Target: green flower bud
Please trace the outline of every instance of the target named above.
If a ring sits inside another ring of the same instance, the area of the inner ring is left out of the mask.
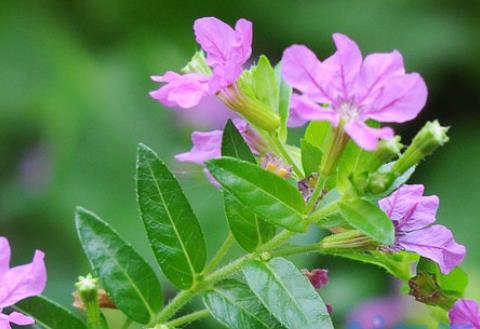
[[[320,247],[324,250],[354,249],[358,249],[369,250],[374,249],[379,245],[377,243],[358,230],[351,230],[344,232],[330,235],[324,238],[320,243]]]
[[[205,56],[203,51],[197,51],[193,56],[191,60],[186,64],[187,65],[180,70],[184,73],[199,73],[207,75],[211,75],[213,73],[212,72],[209,66],[206,61]]]
[[[375,194],[379,194],[387,190],[395,180],[395,176],[394,174],[390,172],[384,173],[378,172],[376,172],[369,175],[368,184],[366,190],[367,193]]]
[[[427,123],[417,134],[414,138],[411,144],[398,160],[392,165],[392,170],[398,177],[412,166],[417,164],[427,156],[431,154],[439,147],[444,145],[449,139],[447,135],[448,127],[442,127],[436,119],[435,121]]]
[[[373,153],[365,167],[370,171],[374,171],[378,169],[382,165],[390,161],[400,154],[400,152],[404,145],[400,142],[401,138],[400,136],[395,136],[394,138],[387,140],[382,140],[378,143],[378,147]]]
[[[87,324],[89,329],[108,329],[108,326],[104,317],[100,310],[98,299],[98,294],[99,286],[98,279],[94,278],[91,274],[88,274],[84,277],[80,276],[75,286],[77,288],[78,294],[84,306],[87,320]]]

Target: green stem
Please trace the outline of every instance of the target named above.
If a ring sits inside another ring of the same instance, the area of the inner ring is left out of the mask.
[[[319,209],[312,214],[307,220],[308,224],[311,224],[316,223],[328,216],[337,211],[340,200],[333,202],[320,209]]]
[[[215,255],[212,259],[209,264],[207,264],[203,271],[203,274],[207,274],[209,273],[216,268],[223,258],[228,252],[232,246],[235,240],[232,233],[230,231],[226,239]]]
[[[279,246],[288,240],[296,234],[295,232],[287,231],[289,230],[284,230],[278,234],[271,240],[266,243],[258,249],[258,252],[267,251],[274,249],[274,248]]]
[[[321,175],[318,180],[313,192],[308,201],[306,205],[306,212],[307,214],[314,210],[318,200],[322,193],[329,178],[329,176]]]
[[[289,247],[276,251],[272,252],[272,257],[283,257],[304,253],[308,253],[319,252],[321,251],[321,247],[319,243],[314,243],[316,244],[312,244],[303,246],[295,246]]]
[[[274,135],[270,135],[270,140],[281,156],[287,163],[291,165],[294,172],[297,177],[303,177],[303,172],[297,165],[292,158],[282,142],[279,140],[278,136]]]
[[[192,290],[183,290],[177,294],[163,309],[157,316],[154,323],[161,323],[169,319],[183,306],[197,293]]]
[[[255,254],[247,254],[230,263],[216,271],[212,273],[206,277],[204,282],[207,286],[212,284],[225,278],[231,274],[236,272],[237,271],[242,267],[244,263],[251,259],[254,255]]]
[[[209,316],[210,314],[208,310],[201,310],[186,315],[170,321],[165,323],[165,325],[169,328],[173,328],[188,324],[192,322]]]

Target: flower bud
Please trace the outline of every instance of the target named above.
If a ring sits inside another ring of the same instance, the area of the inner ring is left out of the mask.
[[[302,271],[303,273],[307,278],[315,289],[319,289],[328,284],[329,282],[328,270],[326,269],[314,269],[310,271],[303,269]]]
[[[447,135],[448,127],[442,127],[436,119],[435,121],[427,123],[417,134],[414,138],[411,144],[398,160],[392,165],[392,170],[397,176],[402,174],[412,166],[417,164],[427,156],[431,154],[439,147],[444,145],[449,139]]]
[[[378,146],[369,159],[369,162],[365,166],[368,171],[374,171],[378,169],[382,165],[390,161],[394,158],[399,155],[402,148],[403,148],[403,144],[400,142],[401,138],[400,136],[395,136],[394,138],[386,140],[381,140],[378,144]]]
[[[367,193],[374,194],[379,194],[385,191],[391,186],[395,179],[395,175],[393,173],[389,172],[384,173],[378,172],[376,172],[369,175],[368,184],[366,190]]]
[[[423,272],[409,280],[409,285],[410,289],[409,294],[415,298],[419,302],[430,305],[439,306],[447,310],[452,306],[456,299],[455,296],[451,296],[440,287],[434,274],[432,274]]]
[[[213,74],[209,66],[206,61],[205,56],[203,51],[197,51],[193,56],[191,60],[186,64],[187,65],[180,70],[184,73],[200,73],[205,75],[209,75]]]
[[[351,230],[344,232],[330,235],[324,238],[320,243],[320,247],[325,250],[328,249],[338,250],[339,249],[362,249],[367,250],[374,249],[379,245],[377,243],[365,235],[361,232],[357,230]]]
[[[94,277],[90,274],[84,277],[80,275],[78,282],[74,285],[77,289],[78,295],[83,306],[85,310],[87,321],[88,328],[97,329],[108,329],[108,326],[104,317],[100,310],[99,304],[98,297],[99,286],[98,279]]]

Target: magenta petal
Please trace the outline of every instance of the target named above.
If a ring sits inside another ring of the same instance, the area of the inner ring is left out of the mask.
[[[0,237],[0,276],[7,271],[8,271],[10,262],[11,252],[10,246],[8,240],[4,237]]]
[[[36,250],[32,263],[15,267],[7,271],[0,279],[1,280],[0,285],[2,289],[0,289],[0,308],[10,306],[23,299],[40,294],[45,288],[47,279],[47,275],[44,260],[44,253]]]
[[[428,93],[426,85],[422,77],[416,73],[411,73],[397,76],[389,79],[385,82],[384,86],[375,99],[367,108],[363,113],[366,117],[383,122],[391,122],[402,123],[415,118],[425,105]]]
[[[197,41],[201,46],[203,50],[207,53],[207,64],[214,66],[219,64],[224,65],[229,57],[229,50],[236,43],[235,32],[229,25],[214,17],[206,17],[195,20],[194,25],[194,31]]]
[[[170,71],[162,76],[153,76],[152,80],[159,82],[166,82],[166,84],[154,91],[150,92],[150,96],[166,106],[171,107],[191,108],[199,104],[199,103],[203,97],[209,95],[209,89],[208,82],[210,78],[202,74],[192,73],[181,75]]]
[[[294,112],[294,117],[299,122],[303,121],[303,122],[316,120],[321,121],[329,121],[333,126],[337,126],[339,119],[339,115],[331,109],[323,107],[312,101],[308,98],[297,94],[293,94],[291,100],[291,111]]]
[[[480,310],[478,304],[472,300],[460,299],[455,302],[449,312],[450,326],[451,329],[480,329]]]
[[[236,36],[236,40],[239,45],[235,48],[237,49],[238,60],[237,58],[239,64],[243,64],[248,61],[251,55],[252,49],[253,30],[252,23],[245,19],[239,19],[236,23],[235,28]]]
[[[360,73],[357,81],[358,87],[358,91],[357,100],[360,104],[367,103],[367,104],[373,100],[389,78],[405,73],[402,55],[396,50],[390,53],[376,53],[366,56],[361,66]]]
[[[286,82],[296,89],[307,95],[313,100],[321,103],[323,102],[328,103],[333,102],[331,98],[326,92],[326,87],[332,76],[332,72],[324,68],[313,52],[303,45],[292,45],[284,51],[281,62],[282,75]]]
[[[368,151],[372,151],[376,149],[380,139],[391,139],[394,135],[393,130],[389,127],[377,128],[373,128],[358,120],[353,120],[348,122],[345,126],[345,130],[348,135],[362,148]]]
[[[435,217],[439,204],[439,200],[437,196],[423,196],[424,186],[420,184],[414,185],[408,185],[406,184],[402,186],[388,197],[379,201],[379,206],[389,217],[394,222],[397,229],[406,232],[423,228],[434,223],[436,219]]]
[[[459,265],[463,260],[467,251],[464,246],[459,244],[454,240],[452,232],[443,225],[434,225],[423,229],[398,236],[397,241],[397,245],[409,251],[417,253],[422,256],[430,259],[436,262],[439,266],[442,273],[447,274],[455,267]]]
[[[8,320],[12,323],[16,324],[17,325],[31,325],[35,323],[34,319],[21,313],[17,312],[13,312],[8,315]]]
[[[182,153],[175,156],[178,161],[187,162],[191,162],[199,164],[203,164],[204,162],[211,159],[218,158],[221,156],[221,144],[223,132],[220,130],[215,130],[208,132],[192,132],[192,140],[193,148],[188,152]]]

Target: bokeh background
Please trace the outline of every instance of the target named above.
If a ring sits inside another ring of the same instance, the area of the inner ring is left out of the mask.
[[[134,193],[135,144],[142,141],[154,148],[171,166],[181,180],[206,232],[210,255],[219,246],[226,230],[219,193],[209,185],[198,167],[180,165],[173,160],[173,154],[189,149],[191,129],[208,128],[203,113],[190,121],[188,113],[181,115],[154,102],[147,93],[156,87],[149,79],[150,75],[181,68],[197,48],[192,32],[194,18],[214,15],[232,24],[241,16],[254,21],[254,59],[264,53],[275,61],[279,59],[284,48],[293,43],[305,43],[323,57],[333,52],[331,33],[339,31],[348,34],[358,42],[364,52],[399,50],[403,53],[408,70],[421,72],[429,87],[428,105],[418,119],[397,129],[407,143],[426,120],[439,118],[442,124],[451,126],[451,142],[419,167],[412,181],[425,183],[428,194],[437,194],[442,199],[437,221],[451,227],[458,241],[467,245],[469,252],[464,266],[471,274],[469,297],[480,297],[480,94],[480,1],[408,0],[265,1],[257,0],[235,1],[220,0],[198,1],[32,0],[18,1],[0,1],[0,235],[9,237],[16,262],[28,261],[36,247],[46,252],[49,275],[47,295],[68,306],[71,302],[71,293],[76,277],[89,271],[74,230],[73,215],[75,206],[80,205],[91,209],[108,221],[143,254],[155,264],[146,243],[144,230],[138,215]],[[331,258],[313,257],[298,260],[301,266],[329,268],[332,283],[321,292],[324,299],[333,305],[335,321],[343,328],[347,318],[362,302],[384,296],[379,305],[395,305],[402,322],[419,325],[428,323],[428,317],[418,305],[395,297],[395,285],[381,269]],[[220,328],[216,323],[205,321],[191,328]],[[112,321],[121,321],[121,315],[111,311]],[[171,296],[174,290],[167,285],[167,294]]]

